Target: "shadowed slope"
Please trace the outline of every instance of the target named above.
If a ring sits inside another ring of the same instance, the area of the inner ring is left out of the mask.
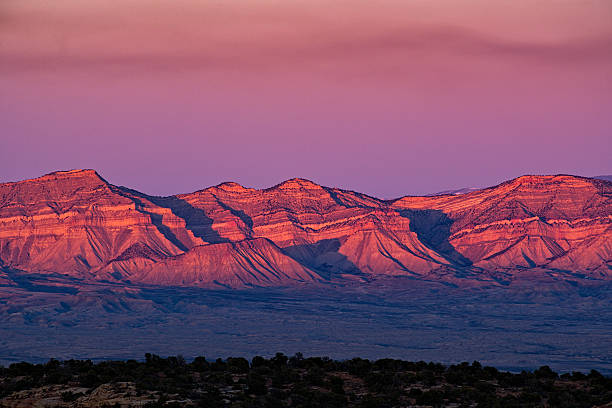
[[[244,240],[234,243],[221,243],[199,246],[184,254],[169,258],[145,268],[137,273],[134,279],[140,282],[157,284],[207,286],[214,284],[233,287],[246,286],[265,286],[284,285],[300,282],[310,282],[321,279],[318,274],[304,266],[285,254],[269,240],[261,238]]]
[[[37,179],[0,185],[0,257],[7,266],[41,272],[55,272],[89,276],[110,259],[114,258],[136,243],[148,246],[164,256],[176,255],[182,250],[152,223],[152,215],[145,211],[132,200],[116,192],[114,186],[110,185],[91,169],[52,173]]]
[[[448,242],[461,255],[479,267],[487,269],[544,267],[584,273],[594,277],[604,277],[610,274],[612,230],[612,183],[603,180],[561,175],[557,176],[524,176],[493,187],[458,196],[414,197],[404,197],[392,203],[393,207],[408,210],[413,214],[420,211],[437,211],[444,214],[447,220],[432,222],[430,231],[438,230],[433,239],[442,242]],[[449,228],[440,226],[450,220]]]
[[[108,183],[91,169],[54,173],[24,182],[0,184],[0,261],[6,268],[41,273],[54,272],[84,278],[108,279],[174,285],[283,285],[294,282],[367,278],[385,275],[403,275],[421,279],[453,282],[475,280],[507,282],[527,276],[523,272],[543,273],[563,279],[579,276],[608,280],[612,272],[612,182],[569,176],[524,176],[493,187],[464,194],[427,197],[406,197],[391,201],[384,201],[355,192],[325,187],[304,179],[291,179],[269,189],[256,190],[228,182],[193,193],[167,197],[154,197]]]
[[[233,183],[227,183],[191,194],[178,196],[195,207],[203,209],[214,220],[221,234],[229,238],[264,237],[271,240],[283,248],[290,248],[288,253],[310,266],[320,269],[322,273],[375,274],[423,274],[449,262],[421,243],[410,229],[410,220],[399,216],[397,211],[388,207],[385,202],[359,193],[324,187],[303,179],[291,179],[271,188],[263,190],[248,189]],[[320,242],[332,242],[336,244],[320,246]],[[312,258],[305,258],[305,254],[311,254]],[[297,248],[310,249],[298,252]]]

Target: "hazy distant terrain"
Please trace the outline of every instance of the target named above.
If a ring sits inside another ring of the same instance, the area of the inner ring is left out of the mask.
[[[142,358],[145,352],[169,355],[218,357],[268,355],[281,351],[290,355],[299,351],[307,355],[326,355],[336,358],[380,358],[385,357],[443,362],[480,361],[484,364],[514,370],[537,367],[546,364],[559,371],[596,369],[608,374],[612,373],[612,312],[609,286],[587,287],[548,282],[528,288],[455,289],[439,284],[429,284],[405,278],[386,279],[347,287],[307,286],[279,289],[213,290],[191,288],[127,287],[113,284],[49,286],[43,281],[32,278],[21,282],[19,287],[2,287],[0,293],[0,361],[4,364],[21,360],[42,361],[51,357],[105,359]]]

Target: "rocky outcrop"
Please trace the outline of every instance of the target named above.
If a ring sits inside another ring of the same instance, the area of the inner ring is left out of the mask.
[[[30,271],[67,273],[82,277],[92,276],[110,260],[119,257],[135,245],[139,245],[150,248],[162,257],[176,255],[193,246],[204,242],[186,230],[184,220],[174,215],[170,209],[159,206],[137,195],[110,185],[95,172],[90,169],[53,173],[37,179],[0,185],[0,258],[6,266]]]
[[[422,274],[442,265],[446,265],[448,261],[421,243],[416,235],[410,228],[410,220],[382,201],[362,194],[324,187],[304,179],[292,179],[266,190],[254,190],[226,184],[178,197],[208,215],[213,221],[221,239],[268,238],[304,264],[313,267],[328,276],[335,274]]]
[[[418,229],[423,230],[422,238],[443,253],[452,253],[474,266],[489,270],[542,267],[601,278],[610,276],[612,261],[612,183],[600,180],[562,175],[558,176],[524,176],[490,188],[458,196],[448,195],[432,197],[405,197],[394,202],[393,207],[403,210],[414,219]]]
[[[289,256],[283,253],[281,249],[272,242],[264,238],[258,238],[232,242],[228,242],[198,246],[183,254],[168,258],[139,269],[134,277],[137,281],[159,285],[174,285],[207,286],[214,284],[233,286],[273,286],[301,282],[309,282],[320,280],[319,274],[301,264]]]
[[[612,182],[571,176],[524,176],[490,188],[465,193],[384,201],[359,193],[320,186],[305,179],[292,179],[265,190],[247,188],[235,183],[225,183],[193,193],[167,197],[154,197],[108,183],[92,169],[52,173],[36,179],[0,185],[0,266],[14,270],[41,273],[58,273],[84,279],[101,279],[163,285],[271,286],[303,282],[367,279],[381,275],[400,275],[457,283],[458,277],[496,280],[500,272],[508,279],[521,275],[512,272],[530,270],[559,275],[608,279],[612,271]],[[10,278],[0,275],[0,284]]]
[[[42,408],[46,407],[63,408],[77,407],[82,408],[107,407],[139,407],[144,406],[148,403],[155,404],[159,398],[159,393],[137,389],[136,384],[129,382],[117,382],[103,384],[95,388],[88,388],[66,384],[50,385],[18,391],[0,399],[0,407],[7,408]],[[191,401],[181,401],[187,403]]]

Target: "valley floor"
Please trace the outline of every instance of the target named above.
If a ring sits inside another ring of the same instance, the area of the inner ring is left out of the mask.
[[[0,364],[7,365],[18,361],[43,362],[50,358],[67,359],[74,358],[100,360],[141,358],[147,352],[163,355],[182,355],[189,359],[199,355],[214,359],[232,356],[270,356],[279,351],[289,355],[300,352],[308,356],[327,356],[337,359],[347,359],[357,356],[370,359],[393,358],[416,361],[436,361],[447,364],[478,360],[483,364],[517,372],[545,365],[562,372],[597,370],[608,375],[612,373],[612,298],[608,286],[534,285],[529,288],[486,288],[460,289],[402,278],[383,280],[340,287],[308,285],[282,289],[211,290],[182,288],[134,287],[100,283],[86,284],[33,276],[17,285],[0,287]]]

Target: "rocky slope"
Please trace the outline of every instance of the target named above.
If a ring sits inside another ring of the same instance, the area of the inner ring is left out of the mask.
[[[167,197],[154,197],[108,183],[92,170],[73,170],[15,183],[0,184],[0,269],[0,284],[7,284],[16,273],[58,273],[80,279],[123,281],[168,285],[268,286],[317,281],[363,280],[382,275],[400,275],[467,285],[474,281],[506,282],[535,274],[570,279],[576,276],[606,280],[612,275],[612,182],[571,176],[524,176],[496,186],[459,195],[411,197],[385,201],[354,192],[320,186],[307,180],[293,179],[261,191],[228,182],[193,193]]]
[[[162,258],[180,254],[189,247],[204,243],[184,228],[184,221],[173,215],[169,209],[160,207],[109,184],[92,170],[53,173],[37,179],[0,185],[0,257],[5,266],[43,273],[56,272],[82,277],[94,275],[113,258],[129,256],[136,251],[151,253]]]
[[[448,256],[460,259],[466,264],[490,270],[544,267],[554,272],[569,272],[587,275],[594,278],[606,278],[610,275],[612,264],[612,183],[601,180],[562,175],[558,176],[524,176],[493,187],[458,196],[414,197],[405,197],[393,202],[392,206],[404,211],[414,220],[413,227],[422,232],[421,236],[431,247]]]

